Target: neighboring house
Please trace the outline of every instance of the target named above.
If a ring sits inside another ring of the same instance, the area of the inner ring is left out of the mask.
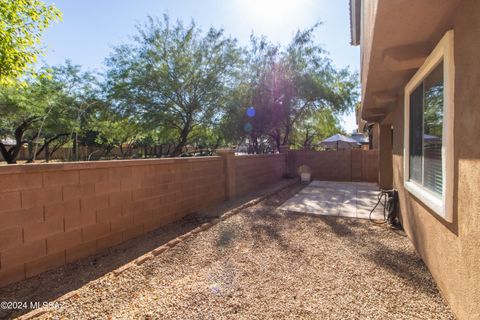
[[[369,149],[369,137],[367,136],[363,133],[358,132],[356,133],[352,133],[350,137],[359,143],[362,149]]]
[[[350,0],[352,44],[361,46],[362,105],[358,111],[360,127],[378,131],[379,167],[379,187],[398,189],[400,198],[399,211],[403,227],[435,279],[441,292],[459,319],[480,319],[480,74],[480,0]],[[407,277],[415,278],[405,270]],[[399,255],[399,267],[402,259]]]

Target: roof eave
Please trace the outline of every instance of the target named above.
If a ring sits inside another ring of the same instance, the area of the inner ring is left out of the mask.
[[[351,45],[358,46],[360,43],[360,34],[361,6],[361,0],[351,0],[349,1],[350,13],[350,19]]]

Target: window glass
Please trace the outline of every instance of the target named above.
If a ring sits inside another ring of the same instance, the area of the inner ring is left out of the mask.
[[[410,179],[419,183],[422,183],[422,154],[423,126],[423,83],[413,91],[410,97],[410,174]]]
[[[443,178],[442,163],[443,111],[444,104],[443,97],[444,90],[443,67],[443,63],[440,63],[410,95],[410,126],[409,131],[410,141],[409,178],[437,194],[442,195]]]
[[[423,113],[424,123],[423,148],[424,162],[424,184],[426,188],[438,194],[442,194],[442,162],[443,108],[444,104],[443,95],[444,90],[443,77],[443,64],[440,64],[424,81],[425,92],[424,97],[424,109]]]

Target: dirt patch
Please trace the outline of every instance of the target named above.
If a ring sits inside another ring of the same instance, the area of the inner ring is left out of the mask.
[[[441,297],[431,276],[407,239],[383,226],[373,225],[366,221],[291,213],[276,208],[299,190],[301,185],[287,189],[218,223],[212,227],[190,237],[140,265],[129,268],[118,275],[100,272],[72,286],[78,288],[72,296],[59,304],[60,308],[41,314],[40,318],[116,319],[120,318],[145,319],[264,319],[268,318],[365,319],[454,319],[448,307]],[[43,282],[36,282],[37,287],[22,288],[14,294],[38,299],[62,285],[55,282],[77,281],[78,273],[68,277],[66,273],[61,273],[62,278],[54,278],[55,272],[45,274]],[[152,247],[163,242],[160,238],[170,231],[172,235],[182,232],[164,230],[151,234]],[[92,258],[69,267],[73,274],[94,262]],[[130,254],[130,246],[119,250],[126,249],[125,254]],[[103,259],[99,268],[109,261]],[[142,254],[149,250],[138,248]],[[182,222],[175,227],[182,229]],[[37,285],[50,286],[43,289]],[[41,294],[32,294],[40,289]]]

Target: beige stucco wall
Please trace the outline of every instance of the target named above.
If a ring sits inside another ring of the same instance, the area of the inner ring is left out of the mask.
[[[401,217],[405,230],[434,277],[443,295],[459,319],[480,319],[480,142],[480,65],[479,61],[480,43],[480,1],[472,0],[465,0],[461,4],[455,14],[454,24],[455,38],[455,147],[454,153],[455,157],[454,210],[453,222],[449,223],[440,218],[407,192],[403,187],[403,97],[400,98],[394,113],[393,174],[395,188],[399,189]]]
[[[379,137],[378,148],[379,152],[378,177],[378,182],[379,188],[384,189],[391,189],[393,185],[392,162],[392,138],[391,127],[390,123],[385,125],[379,125]]]
[[[375,21],[378,5],[378,0],[371,0],[369,1],[362,1],[361,20],[361,37],[360,41],[361,47],[361,76],[362,84],[366,82],[369,67],[370,63],[372,43]],[[364,100],[365,88],[366,87],[362,86],[362,101]]]
[[[373,149],[379,149],[380,130],[380,126],[378,123],[374,123],[376,124],[373,124],[370,130],[372,131],[371,136],[372,142],[371,140],[372,148]]]

